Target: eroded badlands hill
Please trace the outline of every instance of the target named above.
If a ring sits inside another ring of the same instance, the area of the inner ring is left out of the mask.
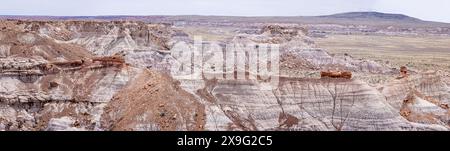
[[[280,44],[280,81],[277,86],[270,90],[262,89],[263,85],[258,80],[206,79],[183,79],[171,76],[170,69],[178,62],[170,52],[175,43],[182,41],[192,45],[193,39],[181,29],[165,24],[150,24],[139,22],[47,21],[0,21],[0,130],[449,130],[449,117],[450,89],[446,73],[441,71],[424,72],[417,69],[411,70],[409,76],[398,78],[399,68],[373,61],[354,58],[349,55],[332,55],[316,46],[307,33],[307,29],[301,26],[267,25],[258,32],[237,34],[231,39],[216,42],[222,45],[229,43]],[[353,79],[320,77],[320,71],[337,70],[353,72]],[[373,78],[384,78],[375,82]]]

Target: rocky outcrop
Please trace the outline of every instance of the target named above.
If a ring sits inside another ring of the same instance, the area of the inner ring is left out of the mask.
[[[448,127],[449,117],[450,119],[448,106],[450,97],[450,90],[437,72],[429,72],[413,76],[409,76],[401,79],[394,79],[380,88],[381,92],[386,96],[387,101],[391,106],[400,111],[401,115],[413,122],[430,124],[431,123],[443,125]]]

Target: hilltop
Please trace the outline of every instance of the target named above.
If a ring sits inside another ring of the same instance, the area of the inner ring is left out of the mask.
[[[389,20],[393,20],[412,21],[416,21],[418,22],[423,21],[423,20],[405,15],[401,14],[393,14],[377,12],[349,12],[347,13],[340,13],[331,15],[321,16],[318,17],[332,18],[336,18],[353,19],[374,19]]]

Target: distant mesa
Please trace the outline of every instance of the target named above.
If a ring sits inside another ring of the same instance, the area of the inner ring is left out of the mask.
[[[416,18],[401,14],[379,13],[381,12],[349,12],[347,13],[341,13],[330,15],[320,16],[318,17],[335,18],[354,19],[375,19],[394,20],[400,20],[417,21],[421,21],[421,20]]]

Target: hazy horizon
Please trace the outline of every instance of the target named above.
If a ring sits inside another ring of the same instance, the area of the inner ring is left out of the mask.
[[[280,0],[276,1],[254,0],[241,1],[237,0],[170,0],[159,1],[153,0],[99,0],[95,1],[83,0],[19,0],[2,2],[0,6],[0,15],[35,16],[141,16],[164,15],[191,15],[214,16],[312,16],[327,15],[350,12],[377,12],[398,14],[402,14],[424,20],[450,23],[450,16],[442,14],[450,14],[450,9],[446,9],[450,5],[450,1],[442,0],[429,0],[427,1],[415,0],[319,0],[314,1],[308,0]]]

